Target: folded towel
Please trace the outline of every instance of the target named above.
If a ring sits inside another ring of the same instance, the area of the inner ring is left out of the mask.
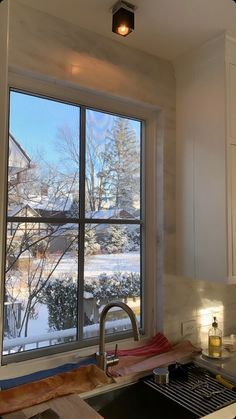
[[[75,393],[79,393],[91,390],[99,386],[110,383],[111,381],[103,371],[94,365],[89,365],[87,366],[83,366],[72,371],[63,373],[35,382],[26,384],[0,392],[0,414],[4,414],[9,413],[28,407],[41,403],[60,396]]]
[[[123,350],[118,350],[117,353],[118,356],[146,356],[144,357],[156,355],[166,352],[171,349],[172,346],[168,339],[162,334],[158,333],[153,337],[143,346],[142,346],[136,348]]]
[[[174,362],[181,362],[184,358],[193,356],[201,352],[201,348],[196,347],[189,341],[184,341],[180,343],[175,345],[168,351],[164,353],[158,355],[152,356],[145,356],[138,358],[133,356],[120,358],[119,364],[108,369],[111,376],[115,377],[132,375],[139,373],[149,373],[155,368],[159,366]]]

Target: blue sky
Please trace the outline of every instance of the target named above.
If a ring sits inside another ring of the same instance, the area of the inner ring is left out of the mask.
[[[79,118],[80,112],[79,107],[58,102],[12,91],[10,97],[10,131],[33,160],[36,152],[45,153],[48,161],[53,161],[57,155],[56,150],[59,133],[58,134],[59,128],[68,123],[75,132],[79,127]]]
[[[67,124],[74,133],[79,131],[80,110],[78,106],[63,103],[48,99],[33,96],[17,92],[11,91],[10,98],[10,131],[33,161],[36,155],[40,154],[49,162],[59,162],[60,158],[57,148],[60,142],[59,135],[59,129]],[[89,111],[87,117],[89,122],[93,123],[96,128],[96,138],[103,137],[108,129],[110,129],[113,123],[114,117],[108,114],[94,111]],[[131,123],[139,137],[140,134],[140,122],[131,120]]]

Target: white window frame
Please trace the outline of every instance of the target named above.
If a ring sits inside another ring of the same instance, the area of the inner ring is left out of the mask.
[[[82,105],[102,111],[145,121],[145,138],[143,133],[142,167],[143,175],[143,183],[142,187],[143,191],[144,236],[143,253],[145,262],[142,267],[142,276],[144,280],[143,306],[142,308],[144,323],[144,334],[141,339],[145,339],[155,334],[157,322],[156,297],[157,223],[157,204],[156,200],[157,190],[157,171],[156,164],[158,133],[158,123],[160,119],[160,111],[154,108],[137,103],[128,100],[112,97],[106,94],[95,93],[85,89],[81,89],[71,84],[54,80],[47,80],[15,73],[9,73],[9,88],[27,92],[36,95],[40,95],[78,105]],[[36,350],[32,351],[26,351],[26,362],[22,352],[19,357],[12,357],[14,362],[19,361],[21,365],[25,365],[27,372],[31,363],[30,358],[34,358],[33,364],[44,365],[46,359],[50,359],[52,364],[60,359],[73,359],[75,355],[84,356],[92,353],[96,350],[97,346],[90,347],[72,350],[53,354],[52,347],[48,347],[50,354],[37,359],[35,355]],[[6,151],[2,159],[1,164],[5,164],[5,177],[0,182],[6,196],[7,192],[7,169],[6,164],[7,158]],[[130,338],[119,341],[123,347],[130,344],[134,339]],[[0,236],[0,245],[4,247],[6,230],[1,238]],[[6,210],[4,214],[0,214],[3,224],[6,225]],[[107,343],[106,348],[113,347],[114,343]],[[8,142],[8,132],[5,141]],[[1,286],[3,288],[3,280]],[[56,348],[55,352],[59,352]]]

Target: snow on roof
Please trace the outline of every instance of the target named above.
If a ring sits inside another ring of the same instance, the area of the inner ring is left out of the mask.
[[[29,168],[30,168],[30,164],[31,160],[30,158],[12,134],[10,132],[9,137],[9,173],[14,175],[20,172]]]
[[[65,197],[59,197],[51,196],[40,198],[40,200],[39,201],[35,200],[29,201],[30,206],[35,209],[37,210],[58,211],[69,211],[71,208],[73,201],[73,197],[69,195]]]
[[[11,217],[15,216],[15,215],[25,206],[21,204],[14,207],[15,208],[8,209],[8,216]]]
[[[8,217],[12,217],[16,216],[19,212],[25,208],[28,208],[32,210],[32,212],[34,212],[36,216],[40,216],[36,210],[30,205],[28,203],[26,204],[20,204],[16,206],[15,207],[8,210]]]
[[[104,209],[97,211],[90,211],[86,212],[86,217],[89,218],[107,218],[105,219],[114,218],[135,218],[134,216],[127,211],[123,209],[115,208],[111,208],[113,209]]]

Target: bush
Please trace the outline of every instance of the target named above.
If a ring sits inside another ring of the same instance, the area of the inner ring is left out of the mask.
[[[140,296],[140,274],[131,272],[117,272],[111,275],[104,273],[100,275],[97,280],[94,280],[90,283],[86,283],[84,289],[92,294],[98,303],[101,301],[110,301],[113,299],[122,299],[136,297]]]

